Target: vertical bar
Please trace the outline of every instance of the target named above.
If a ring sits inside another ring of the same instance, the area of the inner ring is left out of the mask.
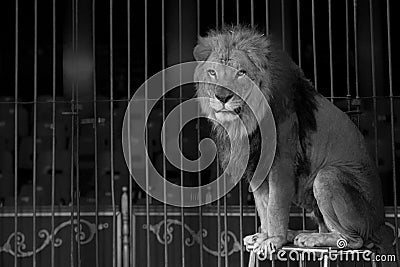
[[[136,230],[133,226],[133,207],[132,203],[133,195],[133,187],[132,178],[130,174],[132,169],[131,144],[131,138],[130,140],[131,132],[131,124],[130,109],[129,105],[131,94],[131,7],[130,0],[127,0],[127,108],[128,106],[127,112],[128,128],[127,132],[128,140],[128,160],[129,174],[128,172],[129,178],[129,199],[128,197],[129,205],[129,213],[130,227],[129,244],[131,245],[130,252],[130,266],[135,267],[135,253],[133,244],[135,243],[134,236],[134,231]]]
[[[168,218],[168,213],[166,201],[167,197],[166,183],[167,183],[166,176],[167,178],[166,168],[167,170],[166,164],[166,160],[163,154],[162,161],[162,168],[164,180],[163,187],[163,191],[164,201],[163,205],[164,215],[164,233],[168,232],[167,222]],[[166,58],[165,35],[165,0],[162,0],[161,6],[162,12],[162,26],[161,30],[162,48],[162,69],[164,70],[166,67]],[[163,122],[165,121],[166,117],[165,89],[165,74],[166,73],[162,72],[162,92],[163,92],[162,112]],[[168,242],[164,242],[164,265],[168,267]],[[166,145],[166,131],[164,126],[162,129],[162,143]]]
[[[71,267],[75,267],[74,258],[74,227],[75,223],[74,216],[74,166],[74,153],[75,133],[74,135],[75,130],[74,115],[72,115],[71,118],[71,156],[70,177],[70,196],[71,200],[70,213],[70,225],[71,223],[70,232],[70,263]],[[71,106],[72,112],[75,112],[75,109],[74,94],[72,95]]]
[[[394,108],[393,80],[392,65],[392,57],[391,34],[390,11],[390,4],[389,0],[386,1],[387,8],[386,6],[387,30],[388,54],[388,65],[389,77],[390,111],[391,133],[392,162],[393,180],[394,199],[395,219],[395,236],[398,237],[398,217],[397,194],[397,190],[396,171],[395,136]],[[399,249],[398,238],[395,238],[396,258],[397,263],[399,263],[400,256],[399,253]]]
[[[239,4],[239,0],[236,0],[236,24],[239,25],[240,23],[240,11]]]
[[[218,254],[217,259],[218,263],[217,264],[218,267],[221,267],[221,244],[222,246],[221,239],[221,203],[220,198],[218,198],[217,203],[217,250]],[[219,177],[220,173],[219,158],[217,153],[217,162],[216,169],[217,177]],[[217,194],[219,197],[220,193],[220,183],[217,183]]]
[[[220,28],[219,27],[219,0],[215,0],[216,10],[215,14],[216,18],[215,16],[216,22],[216,29]]]
[[[377,122],[378,124],[377,117],[377,102],[376,95],[377,97],[376,90],[376,79],[375,60],[375,56],[374,51],[375,53],[374,36],[374,30],[373,9],[373,5],[372,0],[369,0],[369,9],[370,27],[370,31],[371,61],[371,67],[372,87],[373,99],[374,123],[374,143],[375,163],[377,167],[378,165],[378,135]]]
[[[251,0],[251,26],[253,29],[254,25],[254,0]],[[258,223],[257,212],[256,206],[254,206],[255,216],[255,229],[256,233],[258,231],[257,226]],[[256,256],[256,266],[258,266],[259,262]]]
[[[150,200],[148,192],[149,192],[149,180],[148,157],[145,157],[145,165],[146,187],[146,242],[147,240],[146,246],[147,266],[149,267],[151,266],[150,249],[150,211],[149,202]],[[148,76],[148,5],[147,0],[145,0],[144,9],[145,14],[144,15],[144,32],[145,30],[144,37],[144,64],[145,64],[144,68],[145,80]],[[147,83],[145,83],[145,118],[147,118],[148,104],[147,100],[148,98],[148,90]],[[148,132],[146,127],[145,143],[148,144]]]
[[[76,144],[75,157],[76,179],[76,200],[77,212],[76,210],[77,216],[77,236],[76,240],[77,244],[77,266],[80,267],[81,265],[81,241],[80,243],[82,233],[81,229],[80,216],[80,187],[79,164],[79,120],[80,122],[79,115],[79,111],[76,107],[76,117],[75,121],[76,127]],[[75,48],[78,53],[78,45],[79,33],[78,29],[79,25],[79,0],[75,0],[74,20],[75,32],[74,30],[75,36]],[[78,78],[75,81],[75,93],[76,105],[79,106],[79,89]]]
[[[51,183],[51,266],[54,267],[55,265],[55,216],[54,218],[55,210],[55,170],[56,166],[55,162],[56,146],[55,148],[56,142],[56,0],[53,0],[52,5],[52,22],[53,26],[52,31],[52,88],[53,99],[52,106],[52,160]]]
[[[240,247],[243,248],[243,184],[240,180],[238,184],[239,188],[239,237]],[[236,0],[236,24],[239,25],[240,23],[240,16],[239,0]],[[244,256],[243,249],[241,249],[240,252],[240,267],[244,267]]]
[[[254,0],[252,0],[250,1],[251,13],[251,27],[254,28]],[[257,233],[257,212],[256,207],[254,207],[255,213],[255,225],[256,225],[255,227]],[[258,258],[256,261],[256,266],[258,266]]]
[[[221,234],[221,216],[220,212],[221,212],[220,208],[221,202],[219,198],[217,201],[217,253],[218,251],[217,258],[217,266],[220,267],[221,267],[221,238],[220,240]],[[216,0],[216,10],[215,17],[216,27],[218,30],[219,24],[218,20],[219,21],[218,17],[219,15],[218,4],[218,0]],[[219,163],[218,152],[217,155],[217,161],[216,168],[217,178],[219,175]],[[219,195],[220,190],[219,183],[217,183],[217,194]]]
[[[74,228],[75,224],[74,215],[74,200],[75,196],[74,191],[74,165],[75,137],[75,114],[77,111],[77,107],[75,101],[75,76],[72,82],[71,107],[71,137],[71,155],[70,178],[70,186],[71,208],[70,221],[71,225],[70,230],[70,261],[71,267],[75,267],[74,256]],[[74,59],[74,65],[76,64],[76,60],[75,55],[76,57],[75,28],[75,0],[72,0],[72,11],[71,15],[72,19],[72,47]]]
[[[301,46],[301,13],[300,0],[296,0],[297,4],[297,35],[298,53],[298,64],[301,69],[302,66],[302,60],[301,51],[302,53]]]
[[[97,84],[96,80],[97,76],[96,67],[96,0],[92,0],[92,60],[93,70],[92,74],[93,90],[93,100],[94,132],[93,131],[94,137],[94,165],[95,199],[95,223],[96,227],[95,244],[95,255],[96,257],[95,262],[95,266],[98,267],[99,265],[99,237],[98,233],[99,219],[99,207],[98,203],[99,199],[99,193],[98,188],[99,190],[98,179],[98,134],[97,129],[98,131],[97,104]]]
[[[18,224],[18,92],[18,70],[19,66],[18,62],[19,58],[19,51],[18,47],[19,41],[19,1],[15,0],[15,52],[14,65],[15,63],[14,70],[14,130],[14,238],[14,248],[17,248],[17,244]],[[17,253],[14,253],[14,267],[17,267],[18,261]]]
[[[302,59],[301,40],[301,11],[300,0],[297,0],[297,35],[298,53],[298,64],[301,69],[302,66]],[[302,229],[305,230],[306,228],[306,211],[303,207],[302,209]],[[305,264],[304,262],[300,262],[300,264]]]
[[[217,253],[218,251],[217,260],[217,267],[221,267],[221,219],[221,206],[221,202],[219,198],[217,201]],[[219,20],[218,16],[219,16],[218,4],[218,0],[216,0],[216,11],[215,16],[216,26],[217,30],[219,25]],[[217,161],[216,168],[217,178],[219,175],[219,163],[218,152],[217,155]],[[219,183],[217,183],[217,194],[219,195],[220,190]]]
[[[224,203],[224,245],[225,263],[225,267],[228,267],[229,264],[228,259],[228,228],[227,205],[227,195],[225,194],[223,199]],[[224,192],[228,192],[226,190],[226,176],[224,173]]]
[[[252,0],[250,1],[251,9],[251,26],[253,29],[255,25],[254,22],[254,0]]]
[[[184,212],[183,203],[184,200],[183,195],[184,178],[183,167],[183,156],[180,152],[180,179],[181,189],[180,193],[181,201],[181,221],[182,225],[181,230],[181,239],[182,267],[186,266],[185,265],[185,244],[184,240],[185,228],[183,227],[185,224]],[[179,26],[178,32],[179,54],[179,63],[183,62],[182,61],[182,0],[178,0],[178,28]],[[182,120],[183,115],[181,106],[179,109],[180,114],[179,118],[180,120],[179,124],[181,128],[183,123]],[[183,95],[182,86],[180,86],[179,91],[180,103],[184,102],[183,101]],[[180,146],[183,150],[183,131],[181,131],[180,136]],[[180,66],[179,81],[183,80],[182,79],[182,71]]]
[[[245,247],[243,245],[243,185],[242,181],[239,181],[239,238],[240,246],[241,248]],[[241,249],[240,252],[240,267],[243,267],[244,265],[244,256],[243,249]]]
[[[224,252],[225,256],[224,259],[225,267],[228,267],[229,262],[228,253],[228,228],[227,205],[227,196],[226,193],[223,197],[224,209]],[[225,7],[224,0],[221,0],[221,14],[222,24],[222,28],[224,28],[225,24]],[[226,192],[226,177],[224,174],[224,192]]]
[[[353,0],[353,19],[354,39],[354,54],[355,60],[354,64],[355,68],[355,84],[356,94],[356,98],[359,98],[359,85],[358,66],[358,45],[357,22],[357,0]]]
[[[281,19],[282,35],[282,47],[284,51],[286,50],[285,35],[285,0],[281,0]]]
[[[201,179],[201,170],[200,172],[201,166],[200,162],[199,160],[198,167],[198,177],[199,195],[198,193],[199,199],[198,215],[199,225],[199,251],[200,263],[200,267],[204,267],[203,252],[203,224],[202,217],[203,213],[202,208],[202,195],[201,188],[200,188],[202,184]],[[196,0],[197,22],[197,36],[200,36],[200,0]],[[201,137],[200,132],[200,118],[197,118],[197,138],[199,144],[200,142]],[[199,115],[200,113],[200,109],[199,105],[197,111]],[[200,152],[198,152],[198,158],[200,158]]]
[[[110,26],[109,32],[110,44],[109,42],[110,50],[109,58],[110,62],[110,74],[109,72],[110,78],[110,167],[111,171],[110,176],[110,182],[111,192],[112,206],[113,216],[112,221],[113,225],[112,230],[112,247],[113,267],[117,266],[116,265],[116,215],[115,193],[114,182],[114,130],[113,132],[114,126],[114,115],[113,78],[114,67],[113,66],[113,0],[109,0],[109,28]]]
[[[119,246],[119,250],[122,250],[122,267],[126,267],[130,266],[129,263],[129,234],[130,236],[129,229],[129,219],[128,206],[129,201],[127,191],[127,187],[123,186],[122,189],[121,202],[122,226],[122,238],[121,236],[122,242],[122,249]],[[121,262],[119,259],[118,263],[118,267],[121,267]],[[118,232],[121,233],[120,229]],[[121,243],[120,241],[119,244]]]
[[[312,0],[312,30],[313,48],[313,59],[314,77],[314,82],[315,88],[318,92],[317,68],[316,49],[316,39],[315,20],[315,0]]]
[[[265,0],[265,8],[266,18],[265,20],[266,30],[265,30],[267,35],[269,35],[269,27],[270,29],[269,22],[269,0]]]
[[[349,15],[348,0],[345,1],[346,7],[345,6],[346,16],[346,80],[347,96],[346,94],[347,102],[347,110],[350,111],[351,109],[351,100],[350,81],[350,57],[349,38]]]
[[[225,26],[225,1],[223,0],[221,0],[221,23],[223,29]]]
[[[37,169],[37,165],[36,167],[37,159],[37,146],[36,142],[37,136],[37,80],[38,50],[38,46],[37,42],[38,36],[37,19],[38,13],[37,4],[37,0],[35,0],[34,3],[34,89],[33,118],[34,122],[33,127],[33,190],[33,221],[32,228],[33,232],[32,237],[33,246],[32,251],[33,251],[32,266],[36,267],[36,199]]]
[[[255,216],[254,220],[255,226],[254,224],[255,229],[255,233],[258,233],[258,214],[257,209],[255,204],[254,206],[254,218]],[[256,261],[256,266],[258,267],[259,265],[259,261],[257,256],[255,257]],[[254,199],[254,194],[253,197]]]
[[[330,74],[330,99],[332,103],[334,99],[334,87],[333,80],[334,82],[333,71],[333,55],[332,36],[332,15],[331,4],[331,0],[328,0],[328,9],[329,31],[329,54]]]
[[[359,94],[359,82],[358,63],[358,43],[357,18],[357,0],[353,0],[353,20],[354,40],[354,56],[355,76],[355,85],[356,95],[356,99],[359,99],[360,95]],[[359,126],[359,114],[357,111],[357,126]],[[360,105],[356,104],[356,110],[359,111]]]

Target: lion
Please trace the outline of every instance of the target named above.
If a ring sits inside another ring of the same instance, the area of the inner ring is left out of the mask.
[[[268,254],[273,253],[287,243],[292,242],[299,247],[338,247],[338,242],[343,241],[347,248],[356,249],[373,245],[385,252],[392,251],[392,233],[385,223],[381,184],[375,165],[367,150],[362,134],[348,116],[315,90],[311,82],[305,78],[303,72],[271,38],[253,29],[243,26],[231,26],[221,30],[210,31],[206,37],[200,37],[193,53],[198,64],[195,71],[196,88],[197,95],[200,99],[201,110],[212,122],[212,133],[216,143],[221,167],[233,177],[245,169],[244,177],[250,181],[257,165],[260,158],[260,149],[263,142],[257,118],[265,119],[267,106],[260,99],[265,98],[272,112],[275,121],[277,136],[276,151],[271,168],[265,180],[253,193],[258,214],[260,218],[260,232],[244,238],[244,243],[247,248],[259,254]],[[288,231],[289,214],[292,203],[304,208],[311,213],[318,226],[318,231]],[[249,162],[243,162],[246,155],[242,147],[244,138],[248,138],[250,149],[248,153]],[[226,169],[230,160],[234,161],[230,169]]]

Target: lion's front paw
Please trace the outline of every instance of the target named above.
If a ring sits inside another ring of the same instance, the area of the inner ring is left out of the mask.
[[[246,236],[243,240],[247,251],[251,251],[255,249],[254,248],[259,246],[260,243],[268,238],[266,233],[257,233],[255,234]]]
[[[256,234],[245,237],[244,242],[248,251],[253,251],[257,254],[267,256],[265,255],[270,255],[275,252],[280,248],[286,243],[286,238],[281,236],[269,237],[264,233],[258,233],[260,234]]]
[[[313,234],[301,233],[300,234],[296,236],[294,240],[294,244],[301,247],[313,247],[318,246],[318,245],[320,242],[320,237],[316,235]]]
[[[282,247],[287,241],[285,237],[277,236],[275,237],[271,237],[261,242],[261,243],[258,247],[254,249],[254,252],[260,255],[270,255],[272,254]]]

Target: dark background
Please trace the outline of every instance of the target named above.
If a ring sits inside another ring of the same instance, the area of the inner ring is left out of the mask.
[[[245,24],[271,35],[303,69],[307,78],[313,81],[319,91],[349,115],[362,131],[378,167],[383,186],[385,206],[393,206],[398,182],[395,172],[399,173],[400,146],[399,63],[399,40],[396,29],[399,24],[398,7],[392,0],[389,7],[391,31],[388,36],[386,2],[377,0],[366,1],[331,1],[331,19],[328,10],[328,1],[316,1],[313,14],[312,0],[301,0],[299,9],[295,0],[244,1],[200,0],[165,0],[164,11],[160,1],[130,1],[130,32],[128,32],[128,16],[127,1],[113,1],[112,24],[112,48],[110,44],[110,1],[97,1],[93,14],[91,1],[79,1],[78,8],[72,9],[72,1],[56,1],[56,45],[53,46],[53,17],[51,0],[38,0],[36,30],[34,1],[19,1],[18,8],[18,43],[16,44],[15,1],[3,1],[0,10],[0,82],[0,202],[3,207],[14,207],[14,178],[18,177],[17,198],[18,206],[32,206],[33,176],[37,181],[36,196],[37,209],[51,204],[52,162],[55,169],[55,205],[62,207],[78,202],[76,191],[80,193],[79,203],[93,210],[96,202],[104,206],[112,204],[110,177],[115,179],[115,204],[119,204],[123,186],[129,186],[129,174],[122,155],[121,138],[122,119],[128,102],[138,87],[149,77],[169,66],[182,62],[193,60],[192,51],[198,35],[205,36],[209,30],[229,24]],[[151,160],[159,171],[163,171],[163,158],[160,141],[162,115],[161,100],[150,116],[148,148]],[[196,121],[184,126],[183,135],[183,152],[188,158],[195,159],[198,154]],[[187,85],[168,94],[165,101],[167,113],[182,101],[194,96],[194,85]],[[198,185],[198,174],[181,172],[166,162],[166,172],[169,180],[180,185],[182,175],[186,186]],[[139,206],[146,203],[145,194],[133,184],[132,202]],[[200,180],[204,185],[215,177],[215,163],[201,173]],[[55,138],[56,156],[52,158],[52,102],[55,98]],[[228,205],[239,205],[237,187],[226,198]],[[252,195],[247,193],[247,185],[243,183],[244,205],[253,206]],[[200,139],[208,136],[209,124],[200,119]],[[18,126],[16,135],[14,126],[15,102],[18,107]],[[94,141],[94,117],[98,118],[97,133],[98,141]],[[371,10],[373,21],[373,51],[371,45]],[[391,37],[391,55],[388,49],[388,37]],[[150,198],[151,205],[162,204]],[[357,13],[355,20],[353,11],[355,2]],[[315,19],[314,38],[312,18],[314,14]],[[97,114],[93,112],[96,96]],[[392,115],[390,108],[391,99],[394,107]],[[95,13],[94,36],[92,20]],[[35,29],[37,38],[37,49],[35,49]],[[98,199],[94,198],[97,184]],[[390,74],[389,58],[391,62],[392,77]],[[330,44],[332,49],[332,62],[330,58]],[[78,33],[74,39],[74,26]],[[128,33],[131,43],[128,48]],[[37,71],[35,76],[35,54]],[[73,11],[78,15],[74,20]],[[391,114],[394,122],[391,126]],[[37,155],[34,161],[34,149]],[[8,236],[3,235],[0,241]]]

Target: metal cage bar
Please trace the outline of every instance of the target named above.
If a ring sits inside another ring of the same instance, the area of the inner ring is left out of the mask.
[[[347,111],[350,111],[351,107],[351,96],[350,77],[350,47],[349,34],[350,36],[349,29],[349,5],[348,0],[345,1],[346,7],[345,5],[346,21],[346,82],[347,96],[346,94],[347,100]]]
[[[75,158],[74,162],[75,166],[76,193],[75,191],[76,201],[76,209],[77,235],[78,237],[76,241],[77,259],[77,266],[80,267],[81,265],[81,244],[80,239],[82,231],[80,225],[81,225],[80,202],[80,181],[79,158],[79,130],[80,126],[79,107],[80,103],[79,92],[79,83],[78,79],[75,79],[74,84],[76,109],[75,120],[76,139],[75,146]],[[75,39],[74,37],[76,55],[78,55],[79,28],[79,0],[75,0],[74,11],[73,9],[74,15],[73,20]],[[78,68],[78,62],[76,62],[77,66]]]
[[[300,68],[302,67],[302,63],[301,36],[301,11],[300,0],[297,0],[296,3],[297,23],[297,42],[298,52],[298,64]],[[302,212],[302,228],[304,231],[307,227],[306,226],[306,211],[303,207]]]
[[[312,12],[312,34],[313,52],[313,61],[314,79],[314,86],[317,91],[318,91],[318,82],[317,67],[317,63],[316,44],[316,38],[315,19],[315,0],[312,0],[312,8],[311,6]]]
[[[112,256],[113,260],[112,261],[113,267],[117,266],[116,249],[116,213],[115,186],[114,167],[114,64],[113,27],[113,0],[109,0],[109,44],[110,50],[109,57],[110,65],[109,69],[110,81],[110,134],[110,171],[111,169],[110,178],[111,196],[113,216],[112,219],[112,227],[113,231],[112,240],[112,245],[113,251]]]
[[[131,174],[132,166],[131,144],[131,140],[132,139],[128,138],[128,173],[129,177],[128,186],[128,200],[129,204],[128,205],[129,235],[129,242],[130,246],[127,248],[129,249],[128,262],[127,264],[123,263],[124,267],[129,265],[136,266],[135,255],[135,231],[133,221],[133,200],[134,196],[133,189],[133,183]],[[131,62],[131,0],[127,0],[127,115],[126,113],[128,123],[127,130],[127,135],[131,137],[131,118],[130,105],[131,91],[131,73],[132,69]]]
[[[18,111],[19,105],[18,106],[19,89],[19,83],[18,85],[19,77],[19,49],[18,44],[19,46],[19,1],[17,0],[15,2],[15,29],[14,27],[15,35],[14,40],[15,44],[14,69],[14,126],[14,185],[14,236],[17,236],[18,232],[18,152],[17,154],[18,148]],[[14,255],[14,267],[17,267],[18,263],[17,252]],[[14,238],[14,247],[17,247],[17,238]]]
[[[392,57],[391,34],[390,7],[390,2],[391,1],[387,0],[386,4],[387,42],[388,47],[388,63],[389,85],[389,90],[390,112],[390,123],[391,141],[392,171],[394,200],[395,232],[395,237],[396,259],[398,264],[400,261],[400,257],[398,237],[398,213],[397,192],[396,169],[396,162],[395,139],[395,133],[394,110],[394,103],[393,80]]]
[[[162,22],[161,29],[161,58],[161,66],[163,70],[166,68],[166,46],[165,41],[166,43],[165,36],[165,0],[161,0],[161,18]],[[167,230],[168,208],[166,203],[167,195],[166,184],[167,180],[165,178],[163,185],[163,193],[164,199],[163,208],[164,214],[163,218],[165,223],[164,224],[164,233],[167,233],[168,229]],[[165,85],[166,81],[165,80],[165,75],[163,71],[162,76],[162,89],[163,97],[162,95],[163,100],[162,105],[162,116],[164,122],[166,118],[166,110]],[[168,266],[169,263],[168,258],[168,242],[164,242],[164,266]],[[166,159],[164,155],[162,158],[162,167],[163,177],[167,177],[167,170]],[[164,127],[162,130],[162,143],[166,145],[166,131]]]
[[[51,162],[52,166],[51,171],[51,266],[54,267],[55,265],[55,204],[55,190],[56,182],[55,175],[56,163],[55,165],[56,157],[56,96],[56,0],[53,0],[52,3],[52,151]]]
[[[75,89],[76,85],[74,80],[71,83],[72,87],[70,104],[71,102],[71,138],[70,142],[71,156],[70,161],[71,159],[70,170],[70,196],[71,200],[70,213],[70,222],[71,226],[75,224],[74,213],[75,206],[74,203],[75,194],[74,193],[74,178],[75,152],[75,144],[76,140],[75,131],[76,131],[75,116],[78,111],[77,105],[75,97],[76,92]],[[76,16],[75,7],[75,0],[71,0],[72,6],[71,16],[72,20],[71,25],[72,35],[72,47],[73,55],[76,56],[76,42],[75,40],[76,36],[75,29],[76,31],[75,22],[75,14]],[[73,226],[70,229],[70,261],[71,267],[75,267],[74,252],[75,245],[74,238],[74,231]],[[73,64],[76,68],[76,59],[75,57]]]
[[[302,58],[301,51],[302,53],[301,47],[302,49],[301,42],[301,11],[300,0],[296,0],[296,4],[297,20],[297,36],[298,60],[298,64],[301,69],[302,65]]]
[[[148,75],[148,4],[147,0],[145,0],[144,5],[144,77],[147,81]],[[151,266],[150,241],[150,208],[149,204],[150,198],[148,194],[146,194],[146,242],[147,240],[146,246],[147,266]],[[145,167],[146,189],[147,193],[149,189],[149,178],[148,159],[149,158],[145,157]],[[145,117],[147,117],[148,107],[148,87],[146,82],[145,84],[145,97],[144,106]],[[145,140],[147,145],[148,141],[148,132],[146,128]]]
[[[282,48],[285,52],[286,48],[286,42],[285,21],[285,0],[281,0],[281,21],[282,39]]]
[[[356,98],[358,98],[360,97],[359,88],[359,76],[358,57],[358,39],[357,20],[357,14],[358,16],[357,9],[357,0],[353,0],[353,21],[354,41],[354,62],[355,74],[355,88]]]
[[[95,209],[95,225],[96,229],[95,244],[95,253],[96,257],[95,262],[95,266],[98,267],[99,265],[99,237],[98,233],[99,225],[99,207],[98,203],[99,199],[99,184],[98,161],[98,128],[97,105],[97,86],[96,55],[96,0],[92,0],[92,53],[92,60],[93,70],[92,74],[93,88],[93,116],[94,120],[93,125],[94,151],[94,171]]]
[[[133,221],[133,199],[134,195],[133,190],[133,183],[131,174],[132,166],[131,144],[131,140],[129,137],[128,142],[128,155],[129,183],[129,192],[128,196],[129,206],[129,213],[128,211],[129,219],[129,245],[130,243],[129,252],[129,263],[136,267],[135,254],[135,232]],[[127,135],[131,137],[131,115],[129,103],[131,96],[131,73],[132,69],[131,64],[131,7],[131,1],[127,0],[127,112],[127,118],[128,124],[127,131]]]
[[[329,58],[330,78],[330,99],[333,104],[334,92],[334,86],[333,59],[333,54],[332,35],[332,5],[331,0],[328,0],[328,22],[329,44]]]
[[[269,0],[265,0],[265,14],[266,12],[265,27],[266,28],[265,31],[268,36],[269,34],[270,27],[269,23],[270,25],[269,20]]]
[[[375,40],[374,31],[373,6],[372,0],[370,0],[369,3],[369,14],[370,32],[370,36],[371,58],[371,67],[372,89],[373,104],[374,122],[374,157],[376,166],[378,166],[378,131],[377,122],[378,124],[377,115],[377,104],[376,95],[377,97],[376,88],[376,74],[375,53],[375,43],[374,38]]]
[[[227,202],[227,198],[226,194],[223,198],[224,210],[224,250],[225,260],[224,258],[225,266],[226,267],[230,266],[229,265],[228,250],[228,212]],[[224,185],[224,192],[226,192],[226,176],[224,173],[223,177],[224,181],[223,187]]]
[[[255,24],[254,8],[254,0],[251,0],[250,3],[251,19],[251,27],[254,28]]]
[[[223,29],[225,26],[225,1],[223,0],[221,0],[221,23]]]
[[[33,119],[34,117],[33,126],[33,174],[32,191],[33,221],[32,225],[33,231],[32,235],[33,259],[33,267],[36,267],[37,260],[36,249],[36,205],[36,198],[37,176],[37,141],[36,143],[37,135],[37,99],[38,93],[37,80],[38,58],[38,21],[37,23],[38,13],[37,0],[35,0],[34,3],[34,67],[33,73],[34,77],[33,86],[34,93],[33,102],[34,100],[33,107]]]
[[[199,251],[200,263],[200,267],[204,267],[203,239],[203,218],[202,220],[203,211],[201,203],[202,203],[202,193],[200,187],[199,190],[198,194],[199,198],[198,216],[199,226]],[[196,0],[196,30],[197,36],[200,36],[200,19],[201,17],[200,0]],[[197,118],[196,124],[197,132],[197,143],[200,143],[201,138],[200,131],[200,118]],[[202,178],[200,170],[197,175],[198,181],[198,186],[202,186]],[[201,168],[200,163],[199,161],[198,166],[197,165],[199,171]],[[200,114],[200,107],[197,108],[197,113]],[[200,152],[196,155],[200,158]]]
[[[184,201],[183,190],[184,183],[183,162],[183,156],[180,152],[180,193],[181,207],[180,211],[181,221],[182,226],[185,225],[185,211],[183,205]],[[182,49],[183,51],[182,42],[183,38],[182,27],[183,18],[182,17],[182,0],[178,0],[178,37],[179,49],[178,47],[179,55],[179,62],[182,62]],[[183,119],[182,121],[183,116],[181,103],[183,102],[183,92],[181,83],[182,79],[182,68],[180,65],[179,70],[179,100],[179,127],[183,126]],[[186,261],[185,244],[184,238],[185,232],[184,227],[181,227],[181,251],[182,267],[186,266],[185,259]],[[183,131],[181,131],[179,135],[179,143],[181,148],[183,148]]]
[[[223,234],[224,236],[224,246],[223,244],[224,250],[224,263],[225,267],[228,267],[229,263],[228,246],[228,220],[227,209],[228,211],[227,202],[227,195],[224,195],[223,198],[224,218],[223,217],[224,230]],[[221,23],[223,29],[225,26],[225,4],[224,0],[221,0]],[[226,192],[226,176],[224,173],[223,177],[224,181],[223,186],[224,192]],[[221,236],[217,237],[220,238],[220,237]]]
[[[243,247],[243,199],[243,182],[239,180],[238,184],[239,194],[239,232],[240,246]],[[236,0],[235,4],[236,12],[236,25],[240,25],[240,15],[239,0]],[[244,254],[242,249],[240,252],[240,267],[244,267]]]

